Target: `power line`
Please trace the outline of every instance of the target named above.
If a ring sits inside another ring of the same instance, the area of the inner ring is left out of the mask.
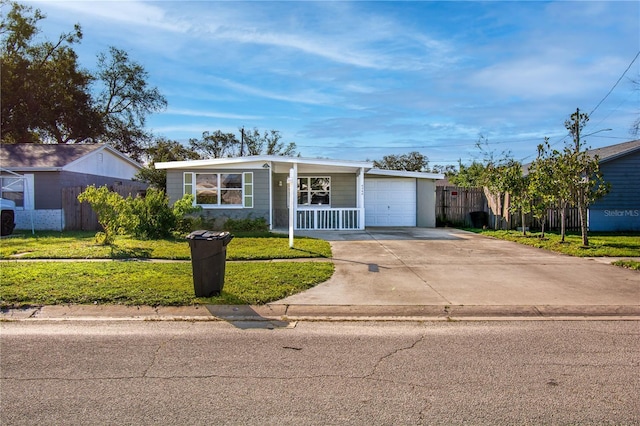
[[[633,59],[629,65],[617,81],[609,91],[600,101],[596,106],[587,116],[591,116],[596,110],[612,92],[626,74],[637,59],[640,55],[640,51],[638,51],[638,52]]]

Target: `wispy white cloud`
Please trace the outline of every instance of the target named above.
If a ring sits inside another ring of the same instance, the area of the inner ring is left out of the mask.
[[[227,79],[211,77],[211,81],[216,81],[222,86],[240,93],[263,98],[281,101],[314,105],[325,105],[335,102],[336,98],[320,92],[316,90],[307,90],[289,94],[285,93],[279,93],[272,90],[268,90],[240,83]]]
[[[174,115],[194,117],[219,118],[222,119],[249,120],[260,120],[264,118],[264,117],[256,115],[248,115],[229,113],[224,113],[199,109],[182,109],[170,108],[164,113],[167,115]]]
[[[157,4],[151,2],[131,1],[41,1],[33,1],[34,5],[39,3],[46,6],[64,10],[78,18],[86,16],[105,21],[117,22],[123,24],[137,26],[148,27],[165,31],[182,33],[191,25],[185,21],[177,20],[175,16],[168,16],[167,11],[161,7],[161,3]]]

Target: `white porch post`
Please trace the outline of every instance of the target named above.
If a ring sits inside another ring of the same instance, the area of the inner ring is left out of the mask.
[[[294,248],[294,233],[296,213],[297,199],[297,163],[294,163],[292,168],[290,169],[289,180],[289,244],[290,248]]]
[[[365,206],[364,173],[365,173],[364,168],[360,168],[360,170],[357,179],[357,193],[358,195],[357,206],[359,210],[359,216],[358,225],[360,230],[365,230],[365,217],[364,204]]]

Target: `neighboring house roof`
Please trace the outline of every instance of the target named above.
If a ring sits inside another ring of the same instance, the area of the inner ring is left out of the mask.
[[[363,168],[366,174],[384,176],[421,178],[426,179],[440,179],[444,176],[440,174],[375,169],[372,162],[362,162],[343,160],[319,159],[266,155],[222,158],[156,163],[156,169],[202,169],[226,167],[237,167],[250,165],[270,168],[279,173],[286,173],[294,164],[298,165],[300,172],[307,173],[348,172],[355,172]]]
[[[589,150],[586,151],[589,156],[593,157],[597,155],[599,163],[604,163],[640,150],[640,140],[636,140]],[[522,170],[524,175],[528,174],[531,163],[529,163],[522,166]]]
[[[122,153],[118,151],[106,144],[49,144],[23,143],[21,144],[2,144],[0,147],[0,166],[5,169],[16,171],[60,171],[72,164],[93,153],[102,151],[106,151],[114,155],[136,167],[141,169],[141,165]]]
[[[610,161],[615,159],[629,154],[633,152],[640,151],[640,140],[634,140],[632,141],[626,142],[595,149],[589,150],[588,149],[587,153],[592,156],[598,156],[600,163]]]

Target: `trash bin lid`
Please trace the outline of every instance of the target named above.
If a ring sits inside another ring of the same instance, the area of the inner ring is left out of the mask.
[[[205,230],[197,230],[190,233],[186,238],[193,240],[221,240],[230,239],[230,235],[229,232],[220,232]]]

